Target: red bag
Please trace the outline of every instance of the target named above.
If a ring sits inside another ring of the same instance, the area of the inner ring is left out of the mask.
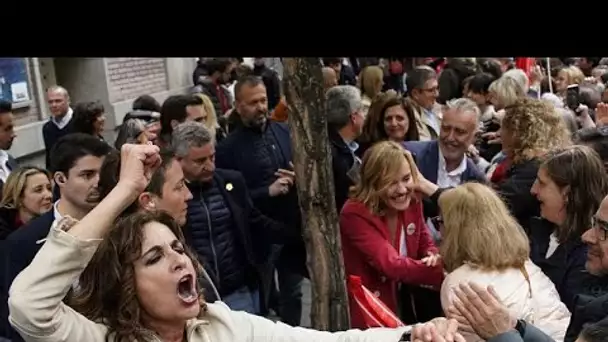
[[[353,298],[356,304],[359,308],[362,314],[368,328],[378,327],[393,328],[406,326],[385,304],[363,285],[360,277],[352,275],[348,277],[347,284],[349,293]]]

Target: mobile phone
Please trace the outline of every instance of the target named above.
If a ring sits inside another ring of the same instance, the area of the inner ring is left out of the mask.
[[[576,113],[577,113],[577,110],[580,105],[580,99],[579,92],[580,88],[578,84],[575,84],[568,86],[565,100],[567,107]]]

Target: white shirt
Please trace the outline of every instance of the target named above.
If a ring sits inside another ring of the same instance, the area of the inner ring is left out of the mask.
[[[0,150],[0,178],[2,182],[6,182],[7,179],[11,172],[7,165],[9,158],[9,157],[8,153],[4,150]]]
[[[51,121],[60,129],[62,129],[66,127],[69,122],[70,122],[73,115],[73,110],[72,108],[68,108],[68,111],[59,121],[57,120],[53,117],[51,117]]]
[[[548,248],[545,256],[547,259],[551,257],[559,246],[560,245],[558,241],[557,237],[555,233],[553,233],[550,235],[550,239]]]
[[[461,180],[462,174],[466,171],[467,167],[467,161],[464,155],[460,164],[457,168],[453,170],[448,172],[446,168],[446,164],[444,156],[442,155],[441,148],[439,148],[439,155],[438,170],[437,185],[441,188],[453,187],[457,186],[461,184]]]

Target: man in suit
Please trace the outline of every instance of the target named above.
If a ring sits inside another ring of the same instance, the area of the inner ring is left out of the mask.
[[[479,123],[480,111],[474,102],[464,97],[447,102],[448,110],[444,112],[440,127],[439,140],[403,142],[405,148],[413,154],[420,172],[424,177],[441,188],[454,187],[469,181],[485,182],[485,177],[471,158],[466,156],[468,149],[474,142]],[[430,218],[437,216],[437,210],[430,205],[425,205],[425,217]],[[428,221],[429,228],[435,239],[439,241],[439,235],[432,223]]]
[[[4,100],[0,100],[0,198],[1,196],[1,191],[2,187],[12,170],[16,169],[18,165],[16,161],[8,152],[11,147],[16,135],[14,131],[14,117],[12,113],[12,103]]]
[[[8,297],[8,291],[13,280],[24,268],[28,266],[41,247],[44,240],[47,236],[54,221],[68,215],[76,219],[80,219],[96,206],[101,198],[98,189],[99,172],[105,157],[112,149],[108,144],[91,135],[79,133],[75,133],[64,136],[56,143],[52,152],[51,167],[55,182],[60,190],[60,199],[54,203],[53,209],[39,217],[30,221],[24,226],[15,231],[8,236],[5,242],[8,258],[4,277],[0,283],[0,297],[4,299]],[[8,322],[8,309],[6,300],[1,300],[0,305],[0,335],[5,334],[14,342],[22,340],[10,326]]]
[[[51,166],[51,160],[50,162],[52,148],[60,138],[70,133],[72,129],[71,125],[72,121],[73,111],[70,105],[70,98],[66,89],[60,86],[51,86],[47,92],[47,98],[49,107],[51,114],[49,121],[44,124],[42,130],[46,153],[46,167],[48,170]]]
[[[187,206],[187,224],[184,229],[184,234],[188,243],[204,262],[203,266],[217,289],[217,294],[222,298],[213,298],[211,290],[206,292],[206,300],[211,302],[220,299],[232,309],[256,314],[260,313],[260,292],[263,300],[268,295],[270,282],[264,282],[270,270],[267,266],[270,252],[267,241],[280,239],[285,230],[282,225],[265,217],[253,206],[245,181],[239,172],[230,170],[216,169],[214,161],[215,149],[214,143],[209,131],[202,124],[194,122],[184,122],[174,128],[171,144],[180,163],[189,188],[193,196]]]

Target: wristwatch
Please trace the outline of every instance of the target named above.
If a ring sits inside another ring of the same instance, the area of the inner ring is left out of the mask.
[[[407,330],[402,334],[398,342],[411,342],[411,338],[412,330],[413,330],[412,326],[410,326],[406,327]]]
[[[524,320],[518,319],[514,328],[519,334],[522,338],[523,340],[525,333],[527,324]]]

